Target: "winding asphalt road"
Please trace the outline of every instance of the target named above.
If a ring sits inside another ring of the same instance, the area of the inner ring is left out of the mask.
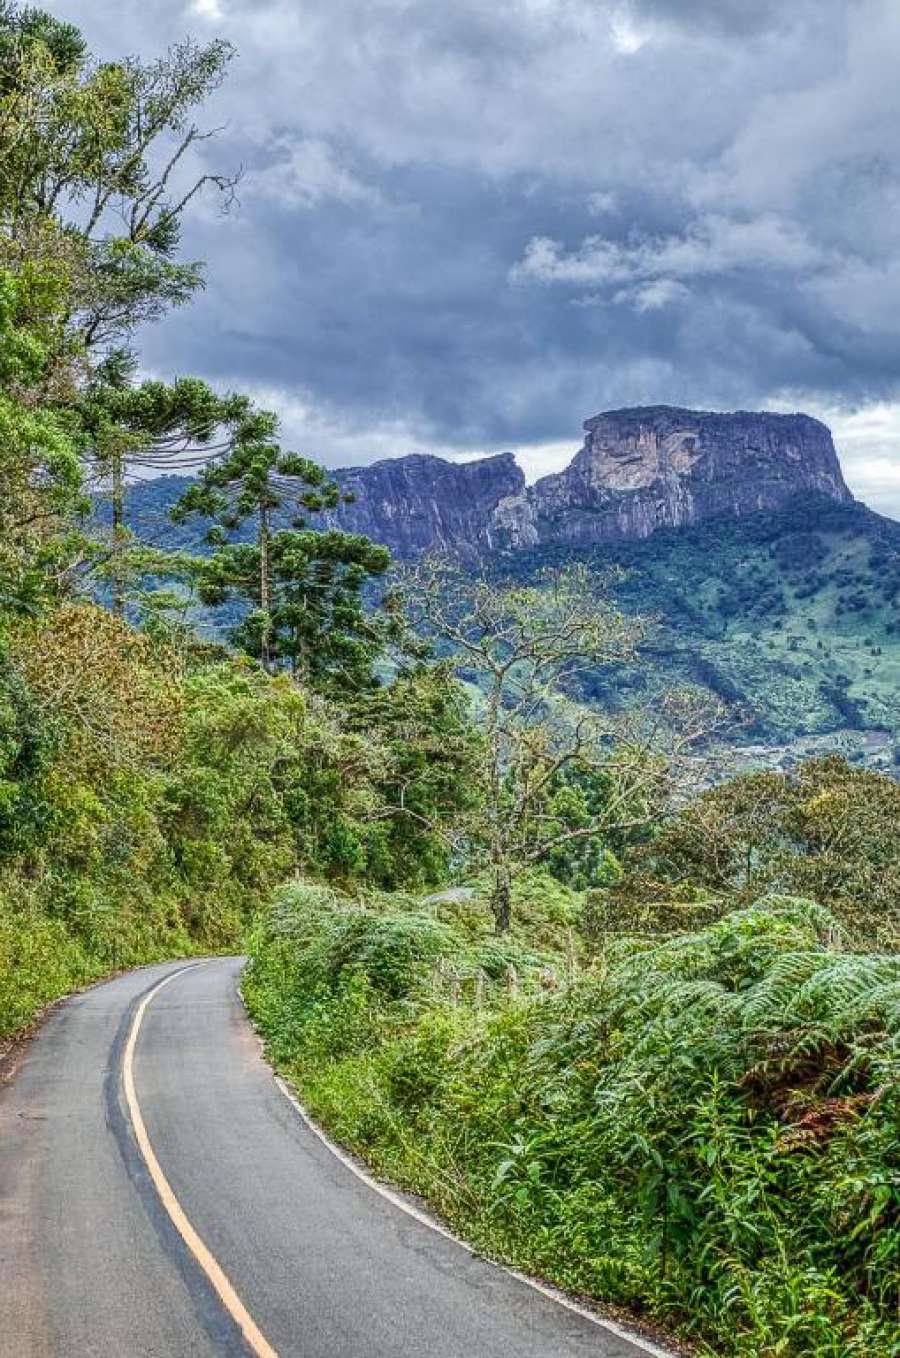
[[[218,959],[186,969],[183,963],[141,969],[74,997],[55,1009],[0,1096],[0,1357],[5,1358],[205,1358],[212,1355],[276,1355],[280,1358],[626,1358],[657,1350],[573,1312],[433,1230],[365,1183],[309,1128],[272,1078],[235,990],[241,959]]]

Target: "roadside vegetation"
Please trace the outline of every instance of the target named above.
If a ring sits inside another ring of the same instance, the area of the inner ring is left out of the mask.
[[[440,881],[452,849],[438,822],[470,800],[468,772],[476,740],[462,689],[447,665],[429,664],[399,644],[390,655],[392,684],[378,682],[396,628],[385,610],[364,611],[361,593],[389,564],[384,549],[352,535],[315,531],[316,516],[338,493],[324,470],[279,443],[277,418],[238,393],[215,391],[198,378],[140,382],[137,330],[187,302],[203,281],[202,265],[179,257],[182,216],[203,193],[229,205],[235,179],[226,171],[186,172],[207,133],[198,120],[204,100],[225,76],[232,54],[226,43],[180,44],[158,61],[97,62],[73,26],[0,0],[0,1038],[18,1032],[45,1002],[117,968],[172,955],[236,948],[248,913],[283,879],[302,869],[347,886],[361,880],[390,889]],[[125,525],[130,476],[178,465],[203,472],[178,513],[210,515],[210,552],[199,556],[139,544]],[[187,619],[198,597],[238,618],[229,648],[200,641]],[[294,527],[273,532],[269,514],[282,505],[292,510]]]
[[[72,26],[0,0],[0,1040],[20,1032],[50,999],[119,968],[174,955],[250,948],[245,997],[273,1055],[322,1122],[387,1176],[421,1193],[477,1246],[596,1299],[677,1328],[704,1352],[791,1358],[900,1353],[900,1212],[897,784],[834,758],[710,786],[710,740],[722,716],[717,702],[651,677],[643,703],[605,701],[612,670],[639,694],[647,626],[614,603],[622,578],[581,564],[536,562],[534,579],[473,577],[440,560],[399,576],[380,545],[321,526],[340,493],[322,467],[282,445],[276,415],[195,378],[141,381],[137,329],[191,300],[203,269],[179,254],[181,218],[201,193],[229,202],[235,179],[224,169],[181,178],[209,137],[196,118],[232,59],[227,44],[181,44],[159,61],[96,62]],[[140,542],[127,527],[131,476],[188,467],[198,476],[181,487],[171,548]],[[805,537],[778,567],[796,572],[798,593],[862,610]],[[753,554],[736,536],[734,590],[760,594]],[[852,711],[854,676],[834,673],[828,701]],[[214,643],[194,630],[198,603],[218,620]],[[885,607],[894,603],[895,560],[885,539]],[[711,637],[731,595],[707,600]],[[185,527],[199,522],[206,551],[193,553]]]
[[[364,879],[388,888],[438,881],[447,869],[447,845],[410,816],[396,817],[397,789],[412,768],[423,768],[413,800],[430,819],[434,803],[465,802],[471,734],[456,683],[443,669],[414,669],[385,691],[358,696],[352,711],[248,660],[140,632],[93,603],[70,602],[6,627],[0,673],[0,1037],[20,1029],[43,1003],[117,968],[190,952],[236,950],[247,915],[283,879],[301,868],[346,885]]]
[[[474,1246],[582,1294],[676,1328],[702,1352],[741,1355],[885,1355],[898,1352],[900,1291],[898,1044],[900,1040],[900,959],[843,950],[840,926],[824,907],[799,898],[771,896],[700,927],[654,937],[612,932],[589,948],[576,928],[583,903],[550,880],[522,881],[512,930],[500,940],[488,930],[488,899],[430,904],[403,897],[351,900],[309,884],[284,888],[253,930],[244,992],[274,1061],[291,1076],[311,1112],[386,1177],[424,1196]]]

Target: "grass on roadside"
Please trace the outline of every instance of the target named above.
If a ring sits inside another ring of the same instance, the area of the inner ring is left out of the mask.
[[[840,951],[833,918],[808,901],[773,898],[692,932],[661,939],[613,939],[588,967],[579,962],[564,928],[564,946],[549,950],[534,907],[525,933],[494,940],[472,903],[426,907],[408,898],[356,904],[324,888],[300,884],[284,889],[252,932],[244,993],[276,1064],[293,1079],[312,1113],[383,1176],[421,1194],[478,1248],[574,1290],[674,1327],[704,1352],[774,1358],[885,1358],[900,1352],[900,1100],[897,1077],[900,1036],[900,958]]]

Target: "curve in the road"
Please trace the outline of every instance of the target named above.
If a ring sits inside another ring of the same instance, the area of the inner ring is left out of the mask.
[[[368,1187],[400,1210],[463,1249],[467,1249],[465,1242],[436,1219],[366,1172],[355,1159],[334,1142],[310,1116],[285,1080],[277,1074],[275,1080],[276,1085],[310,1130],[350,1172]],[[495,1265],[523,1284],[535,1290],[561,1307],[578,1315],[593,1324],[635,1344],[637,1348],[655,1358],[673,1358],[672,1353],[649,1340],[629,1332],[626,1327],[593,1312],[556,1289],[514,1268],[503,1265]]]
[[[628,1358],[664,1350],[580,1309],[567,1309],[517,1276],[476,1256],[404,1199],[376,1182],[305,1122],[277,1088],[235,989],[241,959],[216,959],[200,966],[151,966],[74,997],[53,1012],[10,1085],[0,1091],[0,1358],[259,1358],[464,1358]]]
[[[134,1052],[146,1009],[161,989],[200,963],[193,963],[161,979],[143,998],[136,1009],[123,1055],[122,1074],[124,1094],[136,1141],[162,1205],[186,1246],[206,1276],[221,1302],[238,1326],[255,1358],[279,1358],[247,1310],[230,1280],[191,1223],[162,1170],[147,1133],[135,1086],[134,1071]]]

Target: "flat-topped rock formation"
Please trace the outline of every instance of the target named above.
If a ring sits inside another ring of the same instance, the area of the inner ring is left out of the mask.
[[[415,455],[339,471],[336,478],[355,501],[328,516],[332,523],[387,544],[398,557],[411,557],[428,550],[448,550],[472,558],[490,552],[543,545],[583,545],[649,537],[657,528],[692,525],[723,514],[738,517],[760,510],[775,510],[804,494],[824,495],[840,503],[851,500],[828,428],[808,415],[737,412],[729,414],[656,406],[608,411],[585,421],[586,442],[563,472],[545,477],[529,487],[511,452],[462,464],[427,455]]]

